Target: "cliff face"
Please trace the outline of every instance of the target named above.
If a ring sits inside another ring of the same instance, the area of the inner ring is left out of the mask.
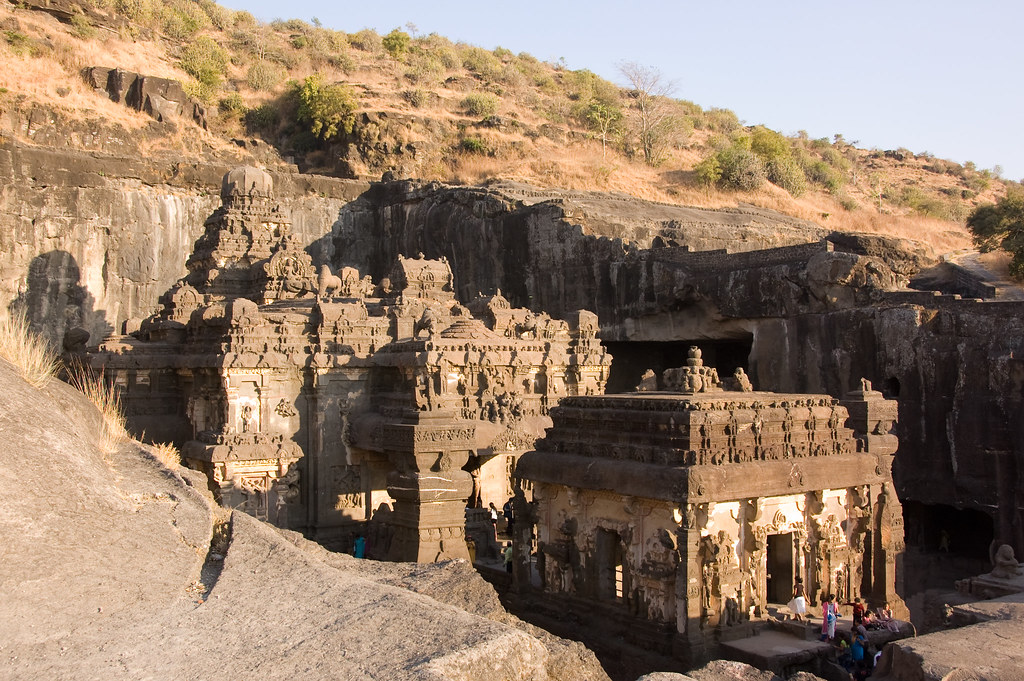
[[[754,208],[715,211],[669,206],[608,195],[552,191],[505,183],[472,188],[402,182],[374,184],[272,172],[278,198],[315,263],[355,267],[379,281],[398,255],[448,258],[461,300],[500,289],[510,302],[559,317],[583,307],[599,313],[602,337],[620,362],[652,365],[652,347],[668,365],[681,362],[672,343],[734,344],[733,352],[763,390],[843,394],[864,376],[901,402],[901,450],[894,475],[903,498],[980,510],[994,519],[995,535],[1024,553],[1018,478],[1024,467],[1024,441],[1009,425],[1020,420],[1024,346],[1019,303],[963,301],[951,296],[895,292],[926,260],[918,250],[892,239],[830,235],[815,225]],[[103,156],[83,156],[6,143],[0,146],[0,222],[0,296],[5,306],[26,306],[31,320],[58,344],[68,329],[83,326],[94,341],[155,310],[158,298],[184,272],[185,259],[215,206],[225,166],[185,166]],[[818,244],[824,235],[838,243],[832,251]],[[619,389],[636,385],[628,371]]]
[[[90,332],[92,344],[113,332],[121,332],[126,321],[143,318],[156,311],[158,298],[185,272],[185,258],[203,229],[203,222],[219,204],[220,180],[229,167],[212,165],[198,167],[48,150],[7,143],[0,145],[0,226],[0,300],[5,307],[24,309],[33,325],[59,348],[67,331],[80,326]],[[316,251],[318,238],[329,229],[348,200],[366,190],[366,183],[284,175],[278,178],[279,191],[298,237]]]

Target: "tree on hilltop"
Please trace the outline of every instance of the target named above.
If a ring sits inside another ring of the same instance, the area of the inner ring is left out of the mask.
[[[1006,195],[995,204],[985,204],[976,208],[967,219],[967,226],[972,233],[975,245],[984,253],[1001,248],[1011,253],[1013,257],[1009,267],[1011,275],[1024,279],[1024,188],[1011,188]]]
[[[619,70],[629,83],[629,96],[633,101],[634,121],[634,130],[645,160],[649,165],[656,166],[661,162],[665,147],[671,142],[679,123],[670,106],[669,97],[675,89],[675,82],[665,79],[661,72],[653,68],[631,62],[619,63]]]

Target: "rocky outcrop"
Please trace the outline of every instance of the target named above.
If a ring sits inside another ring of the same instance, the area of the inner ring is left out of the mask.
[[[433,679],[607,679],[592,655],[579,645],[543,636],[499,610],[494,592],[465,564],[383,566],[330,552],[289,533],[283,534],[247,516],[233,513],[225,525],[224,511],[214,506],[201,477],[183,469],[167,470],[136,443],[127,443],[111,451],[99,448],[100,417],[78,392],[53,379],[43,390],[33,389],[0,359],[0,438],[5,451],[19,453],[0,462],[0,480],[10,492],[0,499],[0,539],[4,547],[4,578],[0,584],[0,629],[6,678],[192,678],[257,674],[268,678]]]
[[[170,122],[183,117],[192,121],[206,130],[208,117],[216,114],[216,108],[212,109],[187,94],[178,80],[144,75],[116,68],[100,67],[89,67],[83,70],[83,76],[88,84],[101,94],[105,94],[113,101],[146,113],[160,122]]]

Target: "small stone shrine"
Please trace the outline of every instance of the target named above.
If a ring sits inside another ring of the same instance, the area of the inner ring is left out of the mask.
[[[810,613],[827,592],[844,602],[859,596],[879,605],[888,600],[897,618],[908,616],[900,592],[898,562],[904,547],[901,507],[892,486],[891,465],[898,441],[889,431],[897,417],[897,404],[873,390],[867,381],[841,401],[828,396],[755,392],[740,370],[725,389],[713,368],[703,366],[698,348],[691,348],[687,366],[643,379],[640,393],[566,398],[552,412],[554,425],[535,450],[522,456],[515,473],[535,501],[527,507],[536,527],[539,578],[544,597],[594,611],[595,615],[628,622],[628,635],[637,643],[693,663],[713,654],[716,643],[740,635],[752,619],[767,617],[768,604],[785,604],[792,598],[795,576],[803,577]],[[527,568],[529,532],[517,523],[515,579],[520,590],[531,591]]]
[[[258,169],[241,167],[224,176],[221,207],[210,217],[187,262],[189,273],[161,298],[162,309],[127,334],[107,339],[88,359],[119,388],[131,430],[150,439],[180,444],[186,464],[205,472],[220,502],[287,528],[299,530],[333,548],[347,549],[357,534],[368,535],[367,556],[420,562],[468,556],[464,529],[467,506],[501,505],[512,495],[511,476],[517,460],[550,425],[549,411],[562,397],[602,393],[611,360],[597,341],[597,316],[581,310],[564,321],[510,306],[500,292],[461,304],[453,294],[451,269],[445,260],[400,257],[390,276],[376,283],[352,268],[316,268],[273,199],[271,177]]]

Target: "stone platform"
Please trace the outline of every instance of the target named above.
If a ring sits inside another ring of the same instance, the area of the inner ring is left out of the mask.
[[[745,662],[761,669],[770,670],[781,675],[784,669],[810,664],[818,657],[828,656],[832,649],[831,644],[817,640],[805,640],[785,632],[764,628],[758,635],[733,641],[722,642],[720,648],[721,656],[727,659]]]

